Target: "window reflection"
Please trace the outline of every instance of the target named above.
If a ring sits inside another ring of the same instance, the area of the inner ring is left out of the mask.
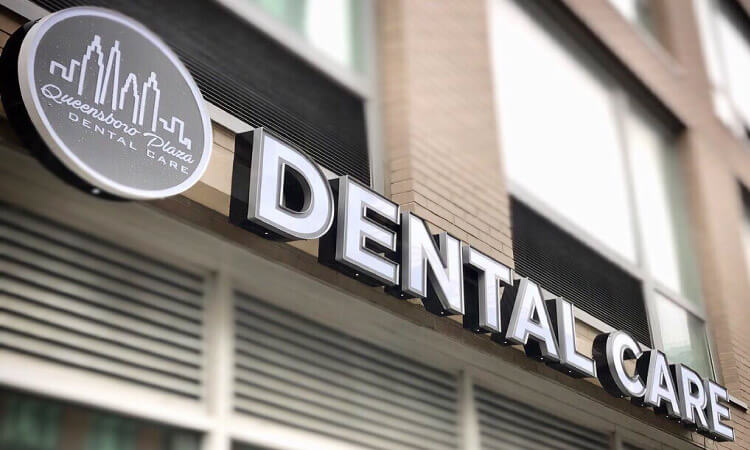
[[[533,2],[495,0],[493,13],[492,42],[500,138],[506,172],[514,190],[531,201],[546,216],[561,216],[574,225],[575,232],[598,251],[617,254],[632,273],[644,283],[667,293],[682,305],[687,301],[701,302],[700,276],[693,247],[686,199],[682,187],[682,169],[674,142],[674,133],[657,113],[622,83],[614,72],[600,64],[556,22],[531,12]],[[703,321],[676,304],[660,296],[653,310],[662,328],[664,350],[709,377],[711,370]],[[614,0],[632,20],[644,20],[654,4],[646,0]]]
[[[747,81],[750,77],[750,32],[744,29],[739,17],[736,17],[725,2],[720,2],[719,13],[716,17],[716,22],[726,74],[729,94],[737,111],[742,117],[745,124],[750,124],[750,85]]]
[[[656,26],[655,5],[653,0],[609,0],[627,20],[639,27],[648,33],[653,37],[658,39],[658,35]]]
[[[512,181],[570,220],[576,225],[629,260],[635,261],[635,244],[626,185],[625,165],[619,140],[613,101],[607,83],[536,22],[512,1],[500,1],[495,11],[494,53],[502,150],[505,156],[506,172]]]
[[[682,363],[690,367],[704,377],[713,379],[704,325],[701,321],[684,309],[662,295],[657,293],[657,303],[658,317],[663,345],[663,349],[671,363]]]
[[[743,190],[744,209],[743,232],[744,249],[745,257],[745,263],[747,271],[748,282],[750,282],[750,192]]]
[[[686,203],[680,180],[680,164],[677,153],[668,134],[659,128],[646,112],[631,106],[626,115],[626,135],[636,204],[645,262],[651,275],[668,288],[685,296],[692,301],[700,301],[700,292],[697,271],[685,207]]]
[[[362,13],[365,0],[248,0],[255,4],[279,21],[304,38],[316,49],[321,51],[338,63],[360,72],[364,72]]]
[[[197,434],[138,420],[31,396],[7,391],[0,391],[0,448],[23,450],[199,450],[199,439]]]

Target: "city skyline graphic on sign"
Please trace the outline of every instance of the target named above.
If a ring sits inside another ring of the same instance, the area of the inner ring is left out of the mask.
[[[79,59],[71,58],[67,65],[51,59],[49,71],[51,75],[59,74],[60,78],[72,84],[79,96],[93,97],[93,102],[97,105],[108,105],[112,111],[125,113],[132,124],[141,127],[145,126],[155,133],[159,129],[176,136],[178,142],[191,150],[191,139],[184,136],[184,121],[176,116],[165,119],[159,116],[160,101],[161,93],[155,71],[151,72],[146,81],[140,83],[136,74],[130,72],[123,78],[121,72],[121,59],[120,42],[116,40],[110,49],[106,62],[99,35],[95,35]]]

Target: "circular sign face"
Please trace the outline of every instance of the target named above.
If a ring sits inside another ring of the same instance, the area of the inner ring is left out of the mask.
[[[65,9],[45,17],[29,28],[20,46],[17,65],[20,94],[29,118],[46,148],[69,170],[93,187],[117,197],[131,199],[157,199],[181,193],[198,181],[206,169],[211,154],[212,136],[210,121],[197,86],[177,57],[160,39],[138,22],[110,10],[88,7]]]

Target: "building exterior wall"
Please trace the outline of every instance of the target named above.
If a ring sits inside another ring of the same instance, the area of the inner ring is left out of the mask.
[[[489,54],[488,1],[389,0],[378,3],[379,70],[386,169],[385,195],[428,221],[432,232],[446,231],[513,268],[508,189],[505,184],[494,102]],[[750,152],[715,118],[692,10],[682,0],[663,0],[666,50],[656,47],[623,19],[609,3],[584,0],[562,0],[672,111],[688,128],[680,143],[702,271],[705,303],[718,366],[719,379],[734,397],[746,401],[750,398],[750,313],[747,299],[750,286],[741,247],[742,206],[738,182],[750,187]],[[448,337],[459,348],[468,348],[503,367],[513,366],[516,374],[537,380],[550,391],[534,393],[532,388],[521,389],[530,402],[540,404],[547,395],[555,399],[553,410],[563,415],[584,405],[594,408],[595,419],[585,416],[577,421],[595,420],[597,427],[612,432],[617,442],[624,439],[648,448],[691,448],[690,443],[707,448],[750,448],[750,419],[746,412],[733,406],[731,425],[736,430],[736,442],[720,445],[603,391],[596,380],[575,380],[529,359],[517,348],[500,346],[461,327],[460,321],[430,315],[417,301],[403,302],[317,264],[315,242],[285,244],[267,241],[228,224],[234,132],[214,122],[214,154],[204,178],[182,197],[154,202],[149,206],[228,241],[265,259],[316,280],[425,329]],[[26,20],[5,8],[0,8],[0,45]],[[600,330],[587,321],[577,321],[578,345],[585,353]],[[478,363],[467,375],[494,385],[493,375]],[[5,121],[1,130],[3,140],[15,140]],[[511,380],[505,379],[505,390],[514,391]],[[225,442],[215,442],[211,448],[224,448]],[[468,449],[477,443],[465,440]]]
[[[512,250],[509,206],[497,144],[497,128],[494,111],[486,9],[482,2],[449,1],[436,4],[425,2],[394,1],[380,3],[380,34],[382,38],[381,78],[384,106],[386,145],[390,163],[390,196],[405,208],[412,210],[436,227],[452,234],[512,267]]]
[[[746,262],[737,247],[742,241],[742,203],[739,183],[747,186],[750,181],[750,157],[746,143],[740,142],[715,116],[696,22],[692,8],[687,8],[685,2],[667,0],[661,3],[667,19],[663,29],[667,51],[657,48],[606,4],[570,0],[566,2],[657,96],[686,124],[687,130],[680,144],[699,252],[703,282],[703,294],[718,360],[717,372],[730,391],[740,398],[746,398],[749,389],[747,347],[750,343],[746,325],[749,311],[747,305],[748,280],[743,272]],[[740,436],[748,427],[748,416],[741,412],[733,410],[733,418],[739,438],[734,445],[740,449],[750,445]]]

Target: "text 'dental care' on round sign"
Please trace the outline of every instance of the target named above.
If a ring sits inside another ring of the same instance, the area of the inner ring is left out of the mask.
[[[11,36],[0,59],[0,93],[11,124],[45,165],[73,184],[89,192],[111,198],[140,199],[163,198],[181,193],[198,181],[208,165],[212,146],[210,121],[197,86],[177,57],[160,39],[138,22],[113,11],[97,8],[79,7],[63,10],[26,25]]]

